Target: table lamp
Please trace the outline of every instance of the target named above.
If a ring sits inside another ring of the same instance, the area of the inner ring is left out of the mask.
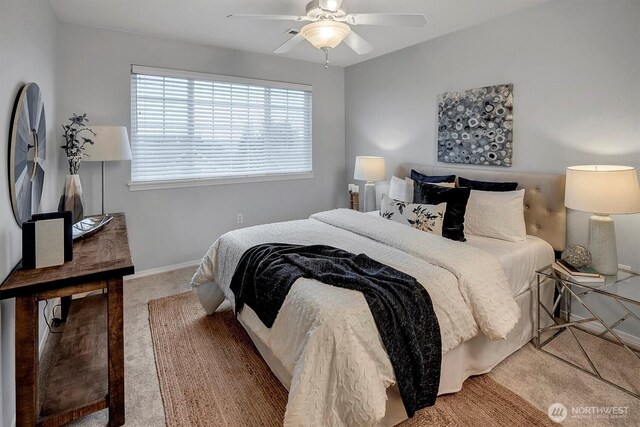
[[[95,135],[92,139],[95,143],[85,145],[85,152],[88,156],[83,161],[102,161],[102,202],[101,207],[103,216],[105,213],[104,204],[105,182],[105,161],[119,161],[131,159],[131,152],[126,127],[122,126],[90,126]]]
[[[589,235],[588,248],[592,255],[592,267],[598,272],[605,275],[615,275],[618,271],[617,253],[614,220],[608,215],[615,214],[628,214],[640,212],[640,191],[636,171],[633,167],[605,165],[568,166],[566,176],[565,206],[572,209],[593,213],[589,221]]]
[[[365,156],[357,156],[355,163],[354,178],[355,180],[366,181],[364,195],[364,212],[373,211],[376,209],[375,191],[375,181],[380,181],[385,180],[386,176],[385,165],[385,161],[383,157]]]

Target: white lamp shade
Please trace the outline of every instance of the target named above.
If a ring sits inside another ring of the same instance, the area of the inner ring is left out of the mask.
[[[627,214],[640,212],[640,187],[638,183],[636,170],[632,167],[624,166],[600,165],[587,165],[585,166],[572,166],[567,168],[565,198],[565,206],[576,210],[601,214]]]
[[[95,144],[85,144],[85,152],[88,156],[83,159],[83,161],[110,161],[131,160],[131,153],[127,131],[126,127],[122,126],[88,126],[96,134],[91,138]]]
[[[319,49],[326,48],[334,48],[340,44],[349,34],[351,31],[350,27],[346,24],[330,20],[322,20],[305,25],[300,31],[301,35],[315,47]]]
[[[357,156],[355,163],[354,179],[364,181],[380,181],[385,180],[386,176],[385,164],[385,160],[383,157],[363,156]]]

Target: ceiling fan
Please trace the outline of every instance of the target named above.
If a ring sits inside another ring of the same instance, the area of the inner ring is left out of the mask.
[[[342,0],[312,0],[306,6],[306,14],[301,16],[289,15],[235,14],[228,15],[227,18],[236,19],[278,20],[302,22],[308,22],[300,30],[290,29],[286,32],[294,36],[273,51],[277,54],[287,53],[305,39],[315,47],[322,50],[325,54],[325,69],[329,64],[329,49],[337,47],[342,41],[358,54],[363,55],[370,53],[373,49],[372,45],[352,30],[350,26],[366,25],[403,26],[420,27],[426,25],[426,18],[425,14],[407,13],[366,13],[350,14],[341,9]]]

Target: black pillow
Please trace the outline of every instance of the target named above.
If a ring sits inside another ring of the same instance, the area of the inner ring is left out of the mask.
[[[498,192],[515,191],[518,186],[518,182],[490,182],[471,180],[462,177],[458,177],[458,187],[467,187],[473,190],[489,191],[494,192]]]
[[[443,223],[442,235],[446,238],[458,241],[466,241],[464,233],[464,221],[467,203],[471,192],[471,188],[449,188],[427,183],[416,181],[414,184],[414,203],[435,205],[442,203],[447,203]]]
[[[425,175],[416,171],[413,168],[410,175],[411,179],[418,182],[433,183],[450,183],[455,182],[456,175],[433,176]]]

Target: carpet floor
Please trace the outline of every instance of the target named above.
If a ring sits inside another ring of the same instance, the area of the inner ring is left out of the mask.
[[[287,402],[287,392],[264,361],[231,310],[220,311],[208,317],[192,291],[149,302],[150,324],[167,424],[173,427],[204,425],[213,427],[236,426],[278,426],[282,424]],[[488,425],[505,427],[530,425],[553,426],[546,414],[485,375],[468,380],[460,393],[439,397],[434,406],[420,411],[412,418],[402,423],[400,427],[473,425]]]
[[[578,407],[588,408],[613,406],[627,408],[625,418],[605,418],[594,416],[570,417],[562,424],[566,426],[640,426],[640,400],[605,384],[596,379],[536,350],[531,344],[527,344],[496,367],[488,376],[545,412],[552,403],[563,403],[567,408]],[[196,268],[186,268],[181,270],[125,281],[124,290],[125,360],[126,426],[152,427],[165,425],[165,417],[153,349],[148,317],[148,301],[184,292],[190,290],[189,281]],[[608,355],[621,353],[608,347],[595,356],[603,363],[619,368],[628,377],[638,377],[639,368],[635,365],[622,364],[616,359],[611,360]],[[78,420],[71,425],[78,426],[103,426],[107,424],[108,412],[104,410]],[[557,350],[572,353],[576,350],[567,345],[566,350],[560,344]]]

